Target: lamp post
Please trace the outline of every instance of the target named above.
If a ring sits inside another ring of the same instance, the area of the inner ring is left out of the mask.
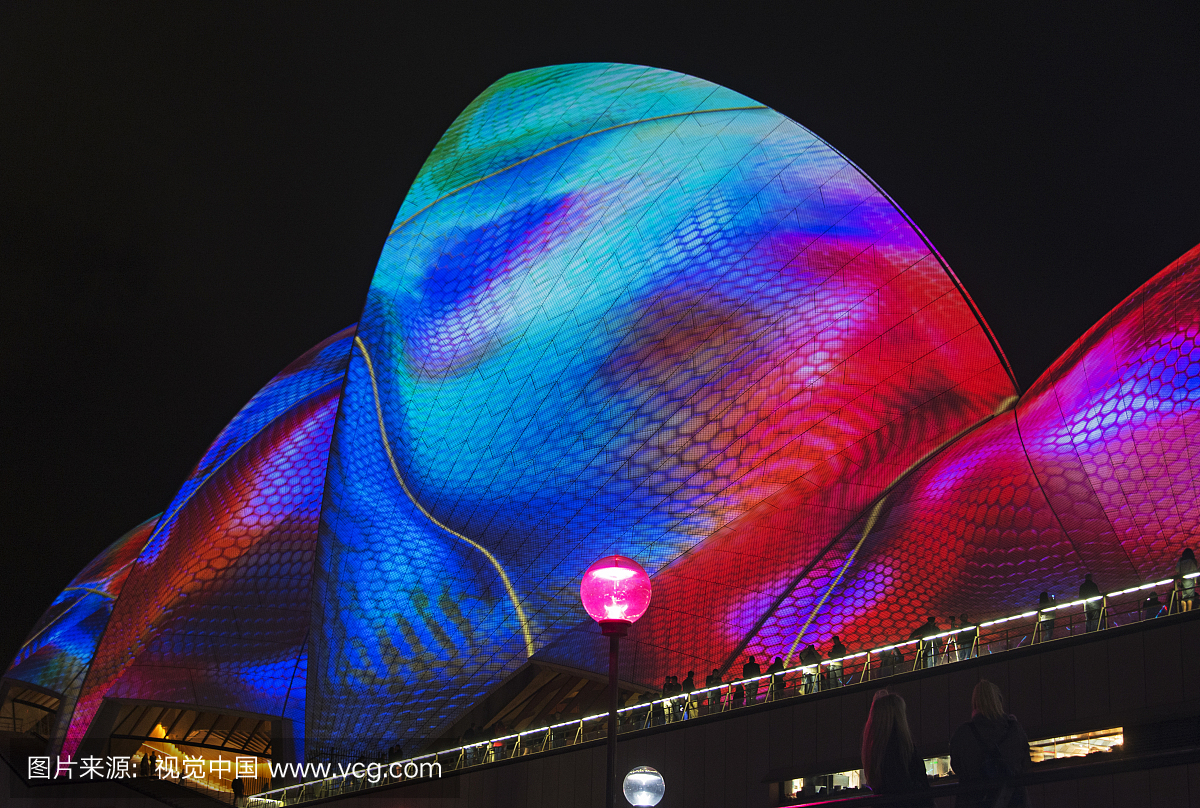
[[[627,801],[634,806],[656,806],[664,796],[665,790],[665,782],[661,774],[653,768],[648,766],[640,766],[628,772],[623,783],[623,791]]]
[[[600,625],[602,635],[609,637],[609,709],[607,735],[606,808],[615,808],[616,737],[617,733],[619,639],[627,634],[628,628],[645,613],[651,599],[651,586],[649,576],[641,566],[631,559],[618,555],[601,558],[591,565],[584,574],[580,588],[581,600],[586,611]]]

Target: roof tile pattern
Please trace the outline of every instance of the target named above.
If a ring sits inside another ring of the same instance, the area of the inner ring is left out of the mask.
[[[160,517],[154,516],[129,531],[103,551],[79,573],[53,602],[36,624],[5,673],[4,678],[24,682],[60,694],[61,702],[52,740],[60,741],[99,643],[134,562],[147,543]]]
[[[606,647],[578,603],[579,575],[600,555],[632,555],[654,575],[654,603],[623,646],[623,677],[651,684],[667,673],[736,667],[745,656],[786,657],[838,634],[852,648],[903,635],[927,616],[1008,611],[1045,589],[1068,597],[1088,570],[1107,590],[1165,574],[1197,528],[1197,401],[1200,397],[1200,247],[1166,268],[1088,333],[1019,400],[1001,354],[958,281],[912,223],[859,169],[808,130],[741,95],[692,77],[638,66],[565,65],[509,75],[485,91],[450,128],[414,182],[383,250],[360,323],[310,350],[262,389],[219,435],[160,519],[133,531],[89,566],[48,611],[5,676],[64,693],[65,754],[75,752],[104,698],[148,699],[287,717],[311,760],[414,746],[437,735],[531,657],[603,673]]]
[[[312,568],[328,450],[352,335],[350,328],[318,345],[278,375],[238,415],[213,446],[200,465],[173,502],[131,572],[85,682],[63,750],[69,755],[78,746],[103,698],[148,699],[290,717],[297,724],[296,735],[302,737],[304,699],[290,697],[299,670],[303,676]]]
[[[907,219],[856,167],[805,128],[741,96],[679,73],[616,65],[575,65],[517,73],[494,85],[456,121],[416,181],[381,256],[363,316],[331,453],[315,593],[308,726],[317,737],[361,739],[362,746],[435,736],[464,708],[579,622],[578,575],[597,556],[620,551],[656,573],[656,607],[640,629],[642,659],[653,669],[656,653],[716,658],[733,650],[793,580],[880,492],[929,451],[991,414],[1016,394],[1002,359],[951,273]],[[548,658],[592,664],[558,645]]]
[[[745,654],[784,655],[811,642],[826,647],[834,634],[860,647],[884,637],[900,637],[932,615],[943,621],[966,612],[978,618],[1026,605],[1032,609],[1043,589],[1062,599],[1075,597],[1084,572],[1091,572],[1106,591],[1172,575],[1178,557],[1200,529],[1195,505],[1198,494],[1193,458],[1200,434],[1200,246],[1158,274],[1102,320],[1042,376],[1014,410],[977,429],[932,458],[881,500],[879,514],[867,511],[767,619]]]

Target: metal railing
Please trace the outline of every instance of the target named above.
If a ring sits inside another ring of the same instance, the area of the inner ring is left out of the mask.
[[[235,804],[232,790],[216,787],[206,782],[188,778],[181,779],[152,776],[137,776],[117,781],[127,787],[161,801],[183,796],[191,797],[193,794],[231,805]]]
[[[0,731],[18,734],[30,734],[44,740],[51,734],[59,706],[60,699],[37,693],[16,686],[5,698],[4,707],[11,709],[0,714]]]
[[[51,733],[56,715],[53,711],[39,717],[4,716],[0,715],[0,731],[18,734],[28,733],[44,740]]]
[[[799,697],[979,657],[1185,611],[1191,607],[1181,596],[1187,579],[1195,586],[1198,572],[1101,595],[1032,610],[813,663],[720,684],[619,709],[618,733],[628,733],[780,700]],[[606,736],[607,712],[535,729],[525,730],[391,763],[379,762],[378,779],[347,771],[320,779],[266,791],[247,798],[247,804],[256,808],[293,805],[363,790],[428,778],[429,767],[436,765],[442,774],[599,740]],[[1156,602],[1158,592],[1174,584],[1167,603]],[[1155,595],[1148,608],[1144,595],[1151,592]]]

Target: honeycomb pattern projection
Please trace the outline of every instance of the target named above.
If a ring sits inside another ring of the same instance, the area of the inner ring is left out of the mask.
[[[575,592],[582,569],[606,552],[631,555],[657,576],[655,608],[642,634],[647,649],[712,658],[734,651],[796,576],[875,496],[930,450],[990,415],[1014,395],[1013,383],[979,316],[917,229],[855,166],[805,128],[739,95],[677,73],[620,65],[575,65],[515,73],[492,86],[457,120],[416,181],[383,251],[368,297],[331,454],[314,601],[309,732],[365,747],[363,739],[428,738],[540,648],[545,648],[584,617]]]
[[[466,659],[471,657],[492,683],[511,672],[507,664],[524,650],[520,629],[512,627],[512,603],[502,583],[479,575],[474,568],[478,551],[467,542],[435,527],[397,485],[395,476],[385,478],[373,473],[382,464],[391,464],[378,430],[374,441],[345,445],[335,440],[330,454],[329,479],[353,480],[356,497],[326,497],[321,518],[326,529],[320,545],[313,591],[314,621],[324,615],[346,614],[371,632],[337,632],[313,641],[313,670],[339,670],[338,680],[314,676],[313,691],[320,694],[320,711],[333,710],[355,729],[353,735],[312,717],[314,706],[309,704],[309,755],[323,760],[326,746],[344,751],[355,741],[365,749],[383,749],[395,742],[392,724],[400,712],[415,730],[432,733],[436,728],[425,703],[439,693],[445,709],[460,710],[472,705],[479,693],[453,690],[453,683],[467,673]],[[374,399],[343,397],[339,420],[376,419]],[[367,355],[362,348],[355,352],[347,378],[347,386],[371,380]],[[356,597],[330,582],[352,580],[375,597]],[[399,681],[409,690],[410,700],[392,701]],[[387,703],[388,710],[371,710],[363,702]],[[342,538],[347,535],[363,537],[352,546]],[[434,613],[449,616],[445,624],[430,618]],[[471,655],[454,653],[459,647],[467,649]]]
[[[296,738],[303,738],[303,698],[312,569],[328,451],[352,337],[348,330],[306,354],[308,364],[291,366],[268,385],[270,407],[265,402],[254,418],[259,431],[250,431],[251,418],[239,416],[244,427],[234,448],[228,443],[229,429],[222,433],[224,460],[210,470],[201,486],[188,485],[168,511],[129,577],[86,680],[63,749],[73,753],[104,697],[167,701],[293,718]],[[341,362],[330,359],[340,350]]]
[[[1200,437],[1200,253],[1198,246],[1170,265],[1109,313],[1039,379],[1017,408],[1018,420],[1030,461],[1053,506],[1077,544],[1103,556],[1088,555],[1087,566],[1103,589],[1115,588],[1171,572],[1180,553],[1200,530],[1200,491],[1196,484],[1200,461],[1193,460]],[[1118,546],[1127,558],[1126,568],[1109,572],[1108,556]]]
[[[344,373],[349,346],[355,326],[351,326],[326,339],[299,357],[280,372],[245,405],[215,439],[174,498],[164,516],[163,529],[156,533],[151,546],[147,548],[148,558],[153,558],[161,548],[160,540],[169,534],[169,526],[180,508],[184,506],[199,487],[253,436],[303,398],[313,394]]]
[[[54,731],[54,741],[61,736],[101,637],[112,613],[113,607],[134,562],[146,544],[159,517],[155,516],[139,525],[114,542],[87,565],[52,603],[36,624],[5,673],[4,678],[22,681],[61,694],[59,722]]]
[[[948,628],[947,616],[968,613],[975,619],[1034,605],[1043,588],[1061,595],[1072,594],[1080,583],[1081,557],[1046,500],[1023,452],[1014,414],[1010,410],[958,440],[917,469],[858,520],[812,570],[804,570],[795,587],[769,615],[743,653],[772,657],[793,655],[811,642],[826,652],[835,633],[852,649],[868,648],[906,636],[931,615]]]
[[[1199,436],[1195,424],[1200,355],[1194,344],[1200,328],[1200,251],[1198,247],[1170,266],[1110,313],[1042,376],[1013,413],[1004,414],[938,454],[886,496],[875,519],[866,513],[771,613],[744,653],[774,656],[811,642],[827,648],[832,634],[863,647],[904,636],[931,614],[941,620],[966,612],[977,618],[1033,607],[1043,589],[1062,599],[1075,597],[1084,572],[1092,572],[1105,589],[1121,588],[1168,575],[1195,532],[1195,483],[1189,459]]]
[[[80,676],[90,662],[112,609],[132,565],[145,545],[159,517],[155,516],[139,525],[111,544],[84,568],[52,603],[33,628],[3,677],[18,680],[63,694],[70,684]]]

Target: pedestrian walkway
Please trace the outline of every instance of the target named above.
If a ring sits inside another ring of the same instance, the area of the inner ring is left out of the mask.
[[[821,692],[1025,647],[1035,643],[1050,642],[1187,611],[1179,594],[1200,575],[1194,573],[972,624],[966,621],[952,629],[815,662],[774,670],[619,709],[619,732],[627,733],[751,707],[783,699],[802,698]],[[526,730],[410,759],[415,765],[438,763],[446,773],[597,740],[605,736],[607,713],[601,713],[538,728]],[[405,777],[386,775],[378,783],[351,776],[338,776],[271,790],[246,799],[251,808],[287,806],[405,781]],[[1151,615],[1143,607],[1150,593],[1167,595],[1164,607]]]

